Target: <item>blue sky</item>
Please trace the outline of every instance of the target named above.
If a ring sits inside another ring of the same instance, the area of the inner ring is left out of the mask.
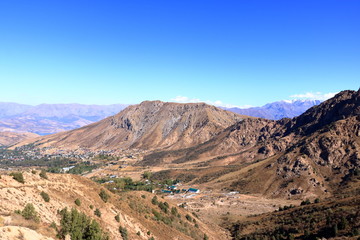
[[[52,1],[22,0],[0,0],[0,101],[34,104],[45,103],[75,103],[93,104],[136,103],[146,100],[209,101],[240,106],[247,105],[259,106],[272,101],[295,98],[294,96],[310,97],[337,92],[346,89],[357,90],[360,86],[360,0],[335,1],[330,0],[322,1],[259,1],[255,0],[193,1],[140,1],[136,0],[126,1],[56,0]]]

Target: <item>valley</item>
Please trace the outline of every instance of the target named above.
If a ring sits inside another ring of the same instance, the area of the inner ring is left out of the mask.
[[[1,196],[0,225],[2,229],[12,226],[29,227],[16,222],[19,217],[12,212],[20,209],[28,202],[34,204],[45,227],[31,227],[46,237],[55,238],[61,225],[57,211],[66,207],[75,208],[96,219],[111,239],[126,239],[119,230],[119,223],[112,220],[118,212],[121,216],[121,227],[125,227],[132,239],[245,239],[314,239],[318,237],[333,238],[337,237],[350,238],[358,236],[359,227],[360,159],[360,91],[343,91],[332,98],[291,119],[271,120],[240,115],[202,103],[181,104],[156,101],[146,101],[138,105],[132,105],[115,115],[77,129],[22,141],[8,148],[3,147],[0,152]],[[46,191],[54,201],[49,205],[42,203],[39,193]],[[104,188],[112,199],[109,203],[100,201],[98,194]],[[24,173],[25,183],[18,183],[9,175],[18,172]],[[102,218],[96,216],[85,205],[92,205],[102,211]],[[38,174],[41,170],[48,172],[50,180],[42,179]],[[73,203],[76,198],[87,204],[76,207]],[[293,222],[302,223],[302,227],[292,227]],[[313,223],[307,227],[307,219]],[[53,221],[56,228],[50,228]]]

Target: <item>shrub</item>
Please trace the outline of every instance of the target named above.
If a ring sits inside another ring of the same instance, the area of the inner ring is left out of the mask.
[[[74,208],[69,212],[66,207],[65,209],[61,210],[59,214],[62,216],[60,221],[61,227],[58,231],[58,237],[64,240],[66,235],[70,235],[70,238],[76,240],[84,239],[103,240],[108,239],[107,235],[103,233],[101,229],[99,224],[94,220],[92,220],[87,216],[83,213],[79,212]]]
[[[94,212],[95,215],[99,217],[101,217],[101,212],[97,207],[96,210]]]
[[[205,233],[203,239],[204,240],[208,240],[209,239],[207,235]]]
[[[172,207],[171,210],[171,214],[176,216],[178,213],[178,211],[176,207]]]
[[[318,199],[317,197],[314,201],[314,203],[319,203],[320,201],[319,197]]]
[[[146,195],[142,195],[140,196],[144,199],[146,199]]]
[[[39,175],[40,177],[44,179],[48,179],[48,178],[47,174],[45,170],[41,170],[41,171]]]
[[[15,180],[21,183],[25,183],[25,181],[22,173],[20,172],[14,172],[9,174],[11,175],[9,176],[12,176],[14,180]]]
[[[37,173],[36,170],[32,170],[31,172],[32,174],[36,174]]]
[[[120,226],[119,229],[119,231],[123,239],[124,240],[128,240],[128,236],[127,229],[124,227]]]
[[[77,198],[74,202],[77,206],[81,206],[81,201]]]
[[[186,214],[185,218],[189,221],[191,222],[192,221],[192,217],[188,214]]]
[[[92,209],[95,207],[92,205],[90,205],[89,208]]]
[[[106,192],[104,189],[101,189],[100,193],[99,194],[100,198],[106,203],[110,197]]]
[[[157,205],[158,203],[157,196],[154,196],[151,201],[153,205]]]
[[[54,221],[50,224],[50,228],[57,229],[56,223]]]
[[[42,198],[43,198],[45,202],[49,202],[50,201],[50,197],[49,196],[46,192],[42,191],[40,194]]]
[[[142,175],[143,179],[150,179],[152,175],[152,173],[148,171],[145,171]]]
[[[120,218],[119,214],[115,216],[115,220],[118,222],[120,222]]]
[[[141,234],[140,230],[139,232],[138,230],[137,235],[140,236]]]
[[[307,200],[301,202],[301,206],[305,205],[309,205],[310,204],[310,200],[309,199],[305,199]]]
[[[39,218],[38,214],[35,209],[33,205],[34,204],[28,203],[20,213],[26,220],[34,220],[35,222],[39,222]]]

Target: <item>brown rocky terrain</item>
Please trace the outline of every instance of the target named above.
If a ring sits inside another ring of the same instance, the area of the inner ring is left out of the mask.
[[[209,185],[240,191],[246,193],[258,193],[273,197],[312,197],[320,195],[327,196],[336,192],[346,177],[359,167],[360,161],[359,153],[360,149],[360,91],[343,91],[332,98],[310,109],[298,117],[291,119],[284,119],[277,121],[261,119],[246,119],[231,126],[210,140],[197,146],[185,149],[154,152],[144,157],[144,165],[164,163],[165,162],[190,164],[204,167],[232,165],[245,166],[226,174],[220,174],[219,178],[212,180]]]
[[[0,146],[9,146],[15,144],[19,142],[24,141],[38,137],[39,135],[32,133],[30,133],[26,132],[22,133],[6,131],[4,132],[0,132]]]
[[[133,148],[149,150],[150,149],[176,149],[193,146],[206,141],[210,139],[226,128],[245,117],[202,103],[184,104],[168,103],[157,101],[146,101],[138,105],[134,105],[127,108],[116,115],[78,129],[48,136],[37,139],[36,143],[39,147],[50,146],[61,148],[75,149],[80,147],[94,149],[124,149]]]
[[[110,239],[123,239],[119,232],[119,226],[126,228],[128,232],[128,239],[147,239],[151,237],[158,239],[202,239],[205,233],[211,239],[226,239],[226,235],[216,226],[205,224],[200,219],[196,219],[196,228],[193,223],[186,220],[185,215],[191,213],[170,203],[168,208],[176,207],[179,215],[168,222],[154,218],[153,212],[158,211],[164,217],[172,214],[164,214],[159,207],[150,202],[154,194],[146,192],[130,192],[117,195],[105,190],[110,197],[106,203],[99,196],[101,189],[105,189],[100,185],[80,176],[64,174],[47,174],[48,179],[40,178],[39,171],[23,172],[25,183],[21,183],[15,180],[10,176],[2,174],[0,180],[0,239],[56,239],[56,231],[49,225],[54,224],[60,228],[60,216],[58,211],[67,207],[68,209],[75,208],[100,223],[101,228],[109,234]],[[27,203],[32,203],[40,219],[39,223],[24,219],[13,211],[23,209]],[[50,199],[47,203],[41,196],[40,192],[46,192]],[[100,217],[94,214],[94,209],[99,209],[101,213]],[[75,204],[76,199],[80,199],[80,206]],[[114,218],[119,214],[119,222]]]
[[[299,198],[331,195],[336,193],[344,181],[359,165],[359,140],[360,91],[343,91],[332,98],[310,109],[298,117],[291,119],[284,119],[276,121],[257,118],[242,117],[205,104],[179,104],[158,102],[147,102],[129,107],[115,116],[79,129],[38,139],[36,143],[39,147],[54,146],[61,148],[68,148],[84,147],[96,149],[137,148],[149,151],[137,164],[145,166],[157,166],[169,164],[173,167],[193,169],[198,177],[203,177],[201,172],[217,166],[239,166],[230,171],[215,173],[207,179],[208,184],[219,189],[237,190],[243,193],[257,193],[272,197],[284,197]]]

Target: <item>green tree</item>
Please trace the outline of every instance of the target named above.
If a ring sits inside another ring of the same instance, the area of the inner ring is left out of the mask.
[[[58,237],[64,240],[66,235],[70,235],[72,240],[107,240],[108,238],[107,234],[103,232],[99,225],[96,221],[91,219],[83,213],[79,212],[74,208],[69,212],[66,207],[65,209],[61,210],[60,213],[61,218],[60,223],[60,229],[58,229]]]
[[[34,204],[28,203],[21,212],[21,214],[25,219],[30,220],[34,220],[35,222],[39,222],[40,219],[39,218],[38,214],[35,209],[33,205]]]

